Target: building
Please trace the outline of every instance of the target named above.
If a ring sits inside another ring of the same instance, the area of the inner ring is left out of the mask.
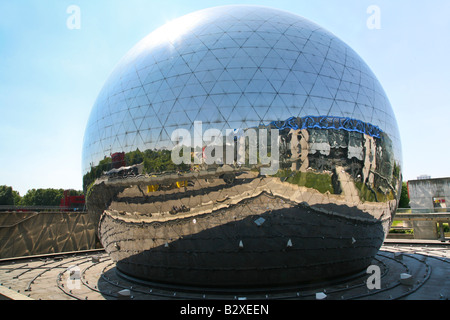
[[[393,110],[381,85],[365,62],[347,45],[330,32],[299,16],[285,11],[259,6],[222,6],[198,11],[175,20],[156,30],[140,42],[124,57],[105,84],[96,101],[87,125],[83,149],[83,172],[89,213],[98,217],[100,240],[122,273],[139,279],[197,286],[266,286],[326,280],[362,271],[370,264],[386,237],[400,197],[402,159],[400,138]],[[112,163],[110,154],[125,153],[127,167],[142,163],[143,171],[139,176],[105,176]],[[226,148],[237,148],[221,160],[224,139]],[[181,163],[174,161],[174,149],[180,155]],[[275,172],[265,173],[269,165]]]
[[[437,178],[433,179],[429,178],[428,179],[420,178],[422,179],[408,181],[408,192],[410,199],[410,207],[414,210],[425,212],[448,212],[447,208],[450,201],[450,178]],[[421,221],[413,222],[414,233],[416,238],[425,239],[436,239],[439,237],[436,223]]]

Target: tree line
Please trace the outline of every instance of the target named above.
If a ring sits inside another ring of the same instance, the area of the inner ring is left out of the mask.
[[[61,200],[64,196],[64,189],[54,189],[50,188],[46,189],[30,189],[23,197],[10,186],[2,185],[4,186],[0,186],[0,205],[21,206],[59,206]],[[403,182],[399,206],[401,208],[409,208],[409,200],[407,189],[407,184]],[[69,195],[72,196],[83,195],[83,191],[70,190]]]
[[[12,187],[3,185],[4,186],[0,186],[0,205],[23,206],[59,206],[61,200],[64,196],[64,189],[54,189],[50,188],[46,189],[30,189],[22,198],[18,191],[14,191]],[[407,189],[407,185],[404,181],[402,189],[399,206],[401,208],[409,208],[409,200]],[[83,195],[83,191],[70,190],[69,195],[72,196]]]
[[[171,158],[171,150],[153,150],[149,149],[144,151],[136,150],[125,154],[125,161],[127,166],[131,166],[139,164],[143,164],[143,173],[150,173],[148,174],[160,173],[170,171],[182,171],[189,170],[189,166],[183,163],[179,165],[174,164]],[[90,171],[83,176],[83,186],[86,193],[88,188],[96,179],[100,177],[106,172],[112,169],[112,161],[111,157],[104,157],[97,166],[93,166]]]
[[[59,206],[61,200],[64,196],[64,189],[54,189],[50,188],[46,189],[31,189],[22,197],[17,190],[16,192],[11,186],[2,185],[4,186],[0,186],[0,205],[19,206]],[[74,196],[83,195],[83,191],[70,190],[69,195]]]

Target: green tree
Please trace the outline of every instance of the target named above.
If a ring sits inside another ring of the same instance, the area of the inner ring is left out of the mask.
[[[21,194],[17,191],[13,190],[14,202],[15,205],[20,205],[22,198],[20,195]]]
[[[399,208],[410,208],[409,202],[410,204],[410,199],[408,195],[408,187],[406,182],[404,182],[402,183],[402,187],[401,194],[399,204]]]
[[[27,192],[27,194],[22,198],[21,205],[26,206],[56,206],[60,205],[60,202],[64,195],[64,189],[32,189]]]
[[[101,160],[98,166],[92,167],[90,171],[83,176],[83,184],[84,192],[88,192],[87,191],[88,186],[92,184],[96,179],[102,176],[103,172],[111,170],[112,160],[110,157],[106,157],[102,160]]]
[[[137,164],[141,164],[144,160],[144,154],[138,149],[135,151],[131,151],[133,152],[126,153],[125,157],[126,159],[126,165],[128,166],[132,166]]]
[[[14,205],[15,203],[15,194],[19,194],[18,193],[14,191],[12,187],[3,185],[4,186],[0,186],[0,205]]]
[[[80,196],[84,195],[84,192],[80,190],[76,190],[70,189],[68,195],[71,196]]]

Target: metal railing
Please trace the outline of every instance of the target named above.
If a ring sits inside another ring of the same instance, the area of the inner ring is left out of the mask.
[[[439,225],[439,240],[445,241],[444,223],[449,223],[450,227],[450,208],[436,208],[432,211],[429,209],[411,209],[399,208],[395,216],[394,221],[426,221],[433,222]]]
[[[53,206],[18,206],[4,205],[0,205],[0,213],[5,212],[10,212],[8,213],[17,212],[26,212],[30,213],[39,212],[73,212],[84,213],[86,209],[74,208],[67,207]]]
[[[434,213],[450,213],[450,208],[435,208],[431,209],[427,208],[401,208],[397,209],[397,211],[398,214],[404,214],[409,213],[407,214],[418,213],[427,213],[425,214]]]

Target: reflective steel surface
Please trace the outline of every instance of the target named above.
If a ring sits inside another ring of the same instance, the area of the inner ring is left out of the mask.
[[[99,236],[105,248],[121,272],[140,279],[186,285],[237,286],[263,286],[316,281],[348,275],[366,269],[381,247],[396,211],[401,183],[401,144],[394,113],[380,84],[369,68],[355,52],[335,36],[303,18],[284,11],[254,6],[225,6],[200,11],[170,22],[145,38],[123,58],[106,83],[95,104],[87,126],[83,150],[83,176],[89,212],[99,218]]]

